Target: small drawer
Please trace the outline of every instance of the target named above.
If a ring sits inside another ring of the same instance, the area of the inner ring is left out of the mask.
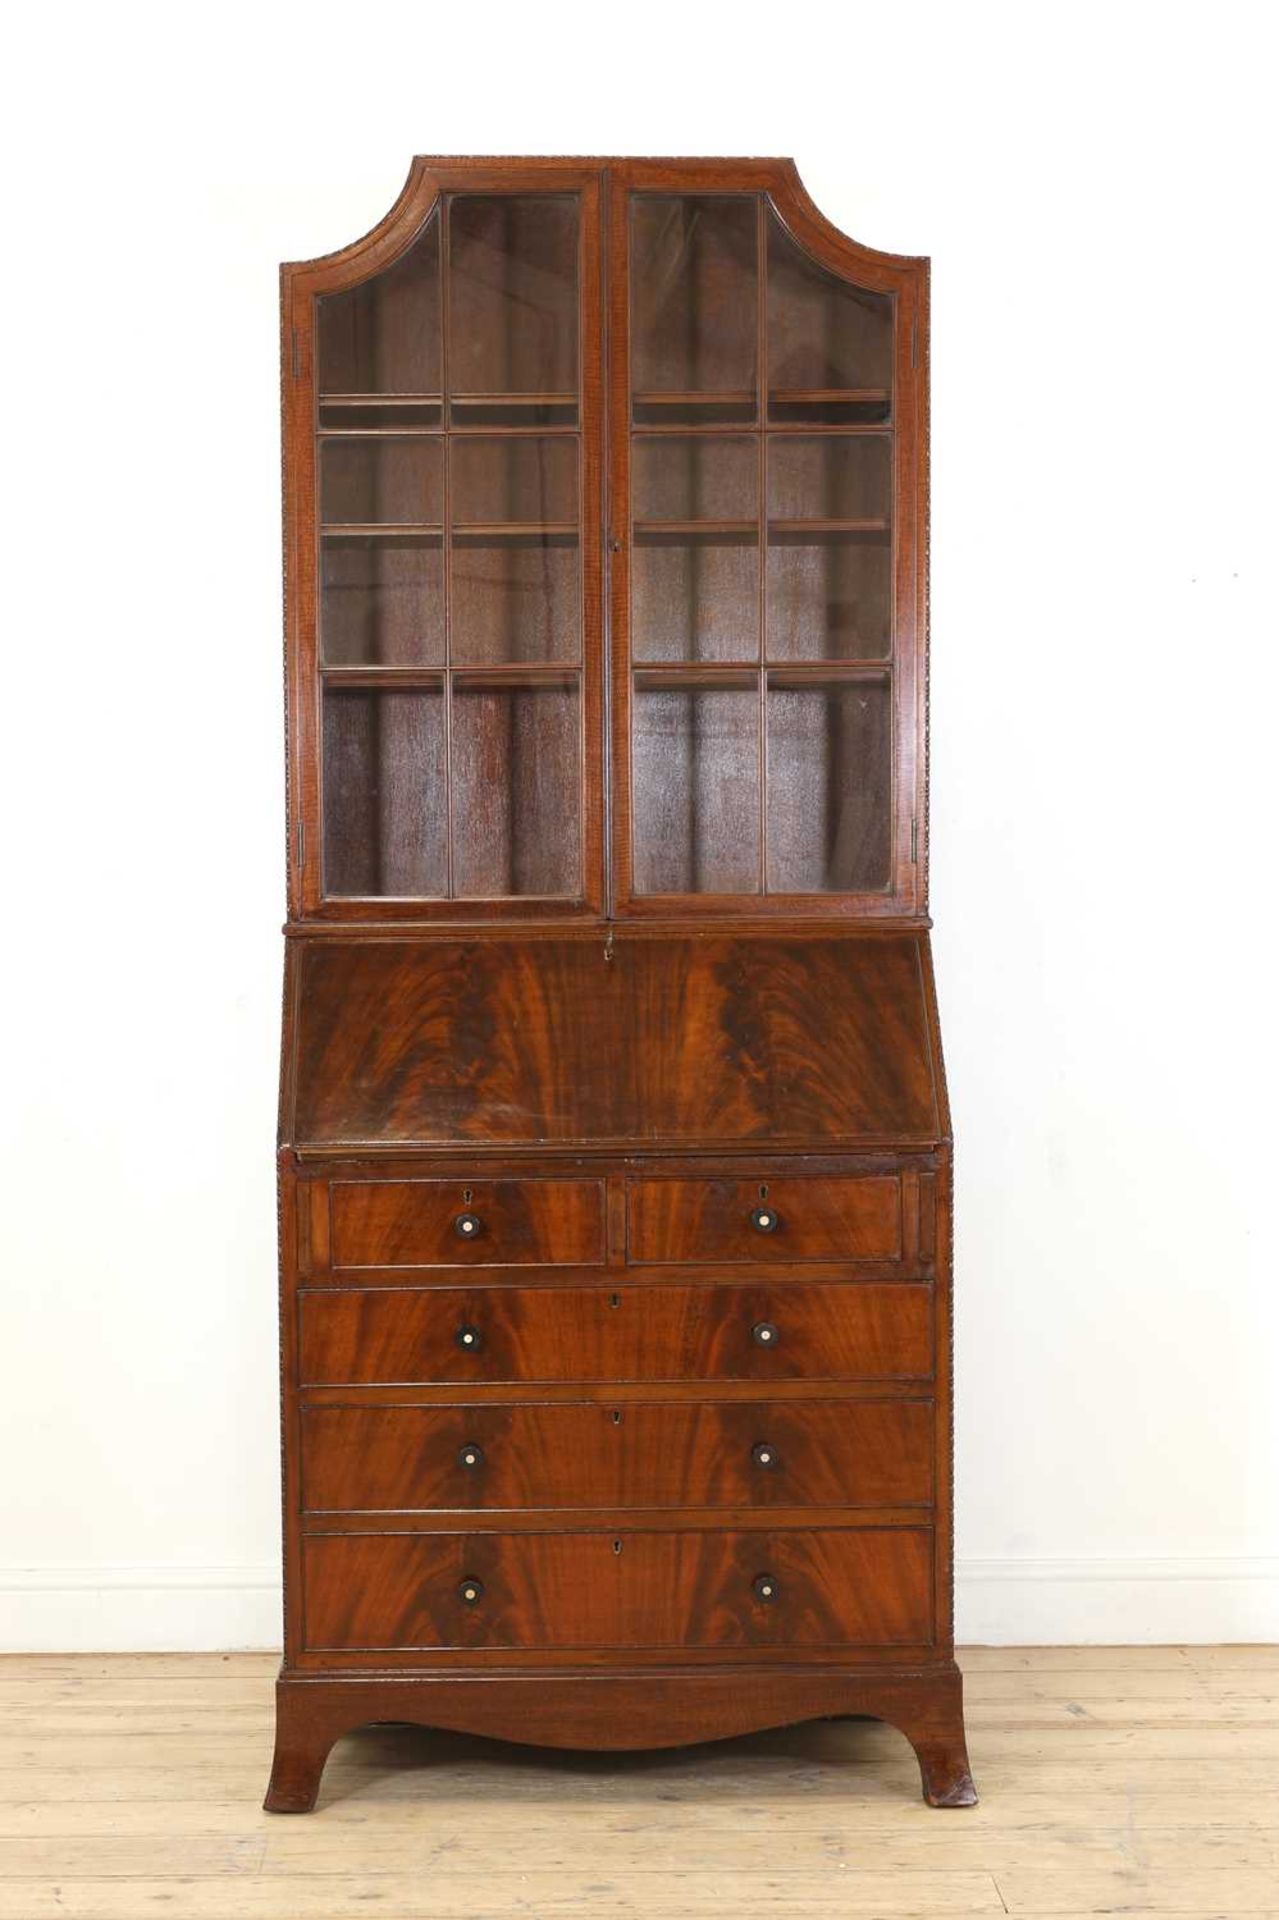
[[[604,1194],[600,1181],[548,1180],[470,1182],[432,1180],[335,1182],[330,1187],[332,1260],[335,1268],[446,1267],[601,1263],[604,1257]]]
[[[891,1282],[850,1284],[746,1283],[709,1286],[552,1287],[316,1289],[300,1296],[300,1371],[303,1385],[683,1380],[924,1379],[932,1371],[932,1292],[926,1285]]]
[[[899,1173],[850,1177],[793,1176],[758,1181],[708,1178],[638,1179],[628,1187],[628,1257],[632,1263],[821,1262],[894,1262],[902,1258],[902,1185]]]
[[[931,1530],[923,1527],[541,1534],[531,1533],[330,1534],[310,1536],[303,1545],[307,1650],[415,1652],[442,1649],[700,1648],[926,1646],[933,1634]]]
[[[933,1497],[933,1410],[929,1401],[657,1402],[416,1406],[312,1406],[302,1416],[303,1500],[309,1513],[457,1510],[633,1508],[926,1506]]]

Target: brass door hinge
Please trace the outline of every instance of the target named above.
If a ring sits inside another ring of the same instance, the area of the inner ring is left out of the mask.
[[[918,818],[912,818],[911,827],[911,852],[910,856],[912,864],[917,864],[918,858]]]

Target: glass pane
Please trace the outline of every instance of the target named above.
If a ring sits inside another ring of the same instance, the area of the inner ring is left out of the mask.
[[[631,263],[632,305],[632,382],[638,419],[655,417],[649,409],[664,403],[677,407],[691,395],[714,395],[751,417],[756,390],[757,197],[747,195],[732,197],[634,195],[632,201]]]
[[[758,438],[754,436],[636,436],[633,441],[632,466],[633,517],[640,522],[730,521],[756,523],[758,511]]]
[[[889,884],[891,801],[891,694],[887,675],[881,680],[798,684],[770,675],[767,699],[768,792],[768,887],[771,892],[836,892],[881,890]]]
[[[579,566],[576,537],[530,535],[504,538],[462,537],[455,539],[451,563],[452,659],[456,665],[541,663],[570,664],[580,659]]]
[[[374,538],[330,536],[323,541],[321,569],[321,655],[325,665],[440,665],[444,661],[443,552],[440,538],[392,536]]]
[[[342,438],[325,440],[321,446],[321,516],[324,524],[391,524],[439,527],[442,520],[442,454],[440,442],[429,438],[386,438],[374,439]]]
[[[491,437],[453,440],[450,471],[455,532],[452,562],[452,661],[457,664],[572,662],[580,658],[580,567],[576,534],[544,530],[577,522],[577,437]],[[486,533],[466,532],[484,525]]]
[[[892,376],[892,296],[850,286],[813,260],[789,235],[770,208],[768,255],[768,368],[770,417],[781,420],[842,420],[885,417]],[[848,398],[853,392],[864,396],[859,403]]]
[[[451,201],[449,252],[450,304],[449,388],[453,396],[557,395],[565,402],[573,400],[578,389],[578,203],[576,197],[460,196]]]
[[[446,890],[447,811],[445,798],[443,696],[439,689],[403,691],[329,690],[325,694],[323,712],[323,794],[325,887],[330,896],[441,896]]]
[[[577,437],[491,437],[453,439],[450,454],[451,507],[454,526],[500,524],[577,524]]]
[[[756,684],[689,688],[640,677],[636,678],[633,708],[632,794],[635,883],[637,893],[756,893],[759,889],[759,698]]]
[[[440,395],[439,221],[434,212],[417,240],[399,261],[375,278],[345,292],[318,298],[317,333],[320,394],[371,395]]]
[[[771,436],[769,446],[769,512],[767,647],[769,659],[885,659],[891,651],[892,597],[892,554],[889,528],[892,480],[891,438],[887,435],[829,435],[821,437]]]
[[[873,660],[889,657],[891,649],[892,568],[890,544],[882,537],[840,532],[813,533],[801,531],[770,532],[768,559],[767,651],[769,660]]]
[[[769,520],[868,520],[887,530],[891,511],[892,467],[890,436],[876,433],[855,435],[830,434],[819,437],[780,435],[770,437],[768,468]]]
[[[638,661],[658,662],[703,661],[713,662],[754,661],[759,653],[758,585],[759,553],[755,531],[744,534],[686,535],[643,533],[636,536],[632,557],[632,656]]]
[[[455,680],[452,713],[452,770],[454,805],[454,893],[465,896],[577,896],[581,889],[580,817],[581,799],[579,694],[575,681],[549,686],[488,686]]]
[[[734,661],[758,659],[758,439],[754,436],[662,436],[636,436],[633,442],[632,491],[635,532],[632,575],[632,653],[638,661]]]

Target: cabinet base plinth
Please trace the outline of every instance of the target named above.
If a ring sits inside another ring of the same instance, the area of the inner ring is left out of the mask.
[[[275,1757],[264,1808],[275,1813],[303,1813],[313,1809],[327,1755],[338,1738],[366,1724],[396,1722],[541,1746],[619,1752],[684,1746],[821,1719],[865,1717],[883,1720],[903,1733],[917,1754],[925,1801],[937,1807],[970,1806],[978,1799],[967,1760],[960,1673],[953,1661],[924,1669],[855,1671],[827,1668],[620,1671],[430,1672],[340,1676],[281,1675],[278,1682]]]

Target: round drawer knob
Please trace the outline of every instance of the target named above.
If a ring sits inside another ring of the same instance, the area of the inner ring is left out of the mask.
[[[752,1226],[761,1233],[770,1233],[775,1231],[779,1224],[779,1217],[775,1209],[761,1205],[753,1209],[750,1216]]]
[[[775,1604],[780,1591],[776,1579],[771,1573],[765,1572],[757,1576],[752,1583],[753,1592],[757,1600],[764,1604]]]
[[[777,1345],[779,1340],[779,1330],[775,1324],[767,1321],[762,1321],[755,1324],[751,1330],[751,1337],[755,1344],[762,1347],[773,1347]]]
[[[479,1579],[468,1576],[462,1579],[458,1587],[458,1594],[463,1603],[469,1605],[476,1605],[482,1599],[484,1592],[484,1585]]]
[[[777,1449],[769,1442],[759,1442],[751,1448],[751,1459],[755,1465],[763,1469],[775,1469],[779,1464]]]
[[[478,1351],[483,1343],[483,1338],[479,1329],[473,1325],[465,1324],[458,1328],[455,1337],[455,1342],[458,1347],[467,1351]]]
[[[485,1457],[483,1449],[476,1443],[465,1443],[459,1450],[457,1456],[458,1464],[463,1468],[469,1470],[476,1470],[484,1464]]]
[[[482,1223],[479,1216],[472,1212],[464,1212],[456,1216],[454,1223],[455,1230],[462,1239],[477,1239],[482,1230]]]

